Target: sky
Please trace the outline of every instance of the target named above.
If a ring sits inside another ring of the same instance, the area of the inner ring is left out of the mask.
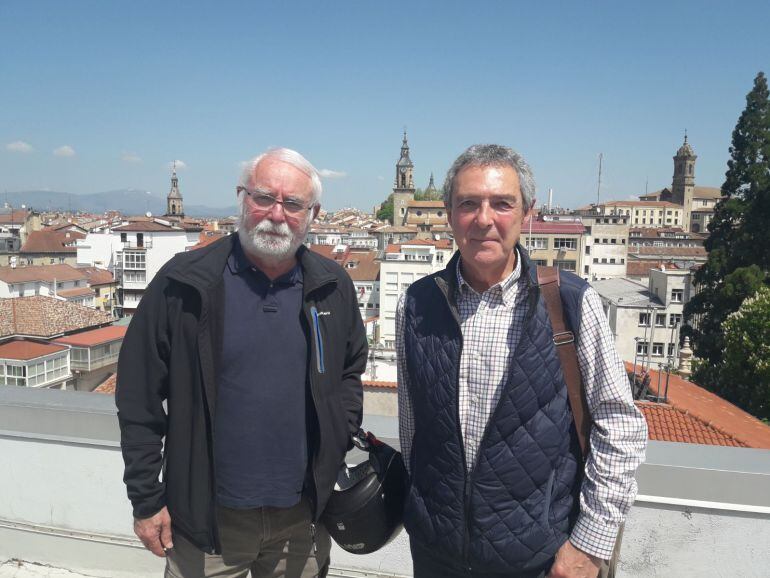
[[[432,171],[439,185],[455,157],[472,143],[495,142],[513,147],[529,161],[537,179],[539,201],[553,188],[555,204],[574,208],[597,200],[598,155],[602,154],[601,200],[624,199],[671,185],[674,155],[686,131],[697,156],[696,185],[722,186],[732,132],[758,71],[770,72],[770,2],[654,1],[641,2],[387,1],[209,2],[2,0],[0,4],[0,191],[44,190],[90,193],[136,187],[165,197],[170,187],[170,164],[176,160],[184,203],[216,207],[232,205],[242,163],[270,147],[285,146],[301,151],[324,175],[323,208],[357,207],[368,210],[386,198],[392,188],[404,127],[407,131],[417,187],[425,188]]]

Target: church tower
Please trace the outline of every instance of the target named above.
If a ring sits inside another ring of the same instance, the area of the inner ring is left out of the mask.
[[[175,168],[177,163],[174,164],[171,181],[171,189],[167,197],[167,210],[164,216],[169,217],[177,217],[184,218],[183,199],[179,190],[178,179]]]
[[[685,131],[684,142],[673,158],[674,162],[674,172],[672,184],[672,202],[683,206],[683,222],[682,226],[685,231],[690,231],[690,217],[692,209],[694,189],[695,185],[695,164],[697,157],[688,141],[687,135]]]
[[[414,166],[409,156],[409,148],[406,131],[404,131],[400,157],[396,165],[396,174],[393,192],[393,225],[399,226],[405,224],[408,203],[414,200],[415,190],[413,179],[413,172]]]

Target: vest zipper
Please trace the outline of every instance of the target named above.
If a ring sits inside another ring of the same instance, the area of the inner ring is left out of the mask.
[[[472,519],[471,512],[471,500],[470,491],[473,485],[473,477],[480,458],[482,446],[487,437],[489,429],[501,407],[503,393],[508,386],[507,382],[493,411],[488,420],[480,439],[472,469],[468,473],[465,452],[465,447],[459,416],[459,359],[458,362],[458,375],[456,387],[457,395],[458,426],[462,448],[463,467],[466,468],[464,497],[466,518],[465,530],[464,557],[465,565],[468,571],[473,572],[469,559],[470,527]],[[533,312],[534,308],[532,302],[534,297],[536,307],[537,292],[528,296],[529,301],[522,334],[526,332],[529,324],[534,316]],[[461,356],[464,343],[461,326],[459,320],[459,316],[456,316],[460,335],[460,354]],[[522,343],[521,336],[512,357],[515,358]]]

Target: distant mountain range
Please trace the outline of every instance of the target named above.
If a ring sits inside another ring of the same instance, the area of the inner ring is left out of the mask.
[[[123,189],[90,194],[77,194],[62,192],[34,190],[30,191],[9,192],[0,197],[0,206],[6,202],[18,209],[23,205],[38,211],[77,211],[100,214],[110,210],[116,210],[126,215],[141,215],[149,211],[155,216],[162,216],[166,211],[166,198],[146,191],[135,189]],[[211,207],[200,205],[184,204],[185,214],[192,217],[224,217],[236,215],[238,210],[235,205],[224,207]]]

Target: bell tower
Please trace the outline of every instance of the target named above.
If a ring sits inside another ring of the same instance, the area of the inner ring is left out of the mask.
[[[167,197],[167,210],[165,216],[170,217],[177,217],[181,218],[184,217],[183,200],[182,196],[179,190],[178,179],[176,172],[176,161],[174,164],[171,181],[171,189]]]
[[[686,232],[690,230],[690,216],[692,209],[693,198],[695,183],[695,165],[697,157],[688,141],[687,134],[685,130],[684,142],[673,158],[674,162],[674,173],[672,183],[672,202],[683,206],[683,228]]]
[[[396,173],[393,191],[393,202],[394,206],[393,215],[393,225],[404,225],[406,218],[407,206],[409,202],[414,200],[415,190],[413,178],[413,174],[414,166],[409,155],[409,148],[406,130],[404,131],[400,157],[396,165]]]

